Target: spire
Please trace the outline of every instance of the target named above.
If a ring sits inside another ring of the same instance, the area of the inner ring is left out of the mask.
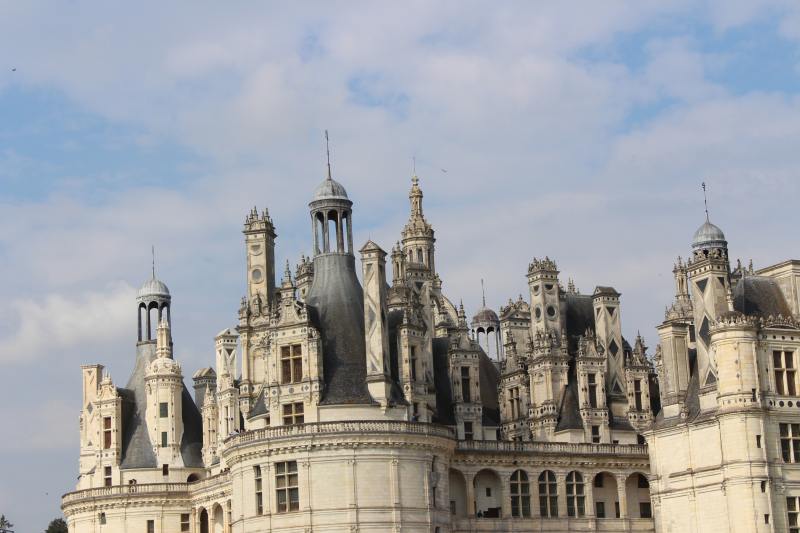
[[[484,281],[482,277],[481,279],[482,299],[482,305],[485,309],[486,305],[485,296]]]
[[[151,245],[152,263],[152,279],[156,279],[155,274],[155,262],[154,245]]]
[[[707,200],[706,187],[706,183],[702,181],[702,187],[704,199],[705,212],[706,216],[706,221],[709,222],[709,216]]]
[[[326,128],[325,133],[326,146],[327,162],[327,179],[332,181],[332,177],[330,160],[329,139],[328,131]]]

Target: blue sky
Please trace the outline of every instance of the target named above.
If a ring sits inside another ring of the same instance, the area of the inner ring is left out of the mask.
[[[622,293],[623,334],[631,340],[639,329],[654,351],[657,325],[673,295],[672,266],[677,255],[686,256],[693,231],[704,220],[700,182],[708,182],[711,219],[725,230],[734,257],[753,258],[756,268],[798,255],[796,200],[800,191],[800,7],[791,1],[503,3],[457,2],[268,4],[236,9],[209,2],[163,4],[0,2],[0,276],[6,280],[0,312],[0,372],[7,380],[0,393],[0,426],[8,437],[0,442],[0,509],[23,531],[42,530],[59,512],[59,496],[75,487],[78,454],[79,364],[106,363],[116,384],[124,384],[133,365],[135,322],[134,292],[149,274],[151,244],[156,246],[157,272],[173,291],[176,353],[187,374],[212,362],[214,333],[234,324],[245,281],[241,224],[251,205],[269,208],[278,229],[278,268],[310,251],[307,203],[314,186],[324,177],[324,129],[331,131],[333,170],[355,201],[355,241],[371,238],[389,250],[406,218],[412,156],[416,157],[428,217],[437,233],[437,263],[446,293],[474,313],[480,302],[480,278],[486,279],[487,303],[496,308],[526,290],[524,273],[532,257],[551,256],[584,293],[611,284]]]

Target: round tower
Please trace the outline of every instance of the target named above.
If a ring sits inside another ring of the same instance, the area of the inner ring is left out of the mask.
[[[491,309],[486,306],[485,298],[485,294],[482,295],[482,306],[473,317],[471,323],[471,328],[473,336],[484,351],[489,357],[495,360],[500,360],[502,351],[502,342],[500,332],[500,323],[498,315]]]
[[[161,322],[164,317],[168,325],[171,326],[170,310],[171,298],[168,288],[164,283],[156,278],[154,270],[152,278],[144,283],[139,290],[136,299],[138,311],[138,343],[156,343],[155,329]]]
[[[169,476],[169,467],[184,467],[180,447],[183,435],[182,404],[183,378],[180,364],[172,358],[172,343],[169,323],[165,317],[157,324],[156,357],[148,366],[145,373],[146,407],[147,425],[157,464],[162,465],[163,475]]]
[[[419,179],[415,174],[412,178],[412,186],[409,193],[410,207],[410,217],[402,232],[402,248],[409,269],[427,273],[431,277],[435,276],[435,260],[434,245],[435,241],[433,228],[425,219],[422,206],[423,194],[419,186]]]
[[[323,362],[325,389],[321,404],[355,404],[372,402],[366,384],[366,358],[363,298],[363,290],[356,276],[352,242],[352,205],[343,186],[332,178],[329,163],[327,177],[316,188],[309,206],[312,224],[314,249],[313,260],[313,279],[305,300],[320,330],[323,344]]]

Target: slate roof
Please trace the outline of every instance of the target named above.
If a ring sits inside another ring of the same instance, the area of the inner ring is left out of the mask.
[[[363,312],[363,290],[355,275],[353,255],[324,254],[314,257],[314,278],[306,300],[310,318],[321,334],[323,349],[323,364],[325,387],[321,404],[327,405],[344,404],[373,404],[366,385],[366,353],[364,336],[365,332]]]
[[[125,388],[118,389],[122,398],[122,453],[120,469],[159,468],[149,437],[145,420],[146,406],[146,395],[144,378],[147,365],[155,358],[155,343],[145,343],[137,345],[137,358],[133,372]],[[181,444],[181,454],[185,467],[202,467],[202,417],[184,384],[182,390],[182,413],[184,428]]]
[[[455,419],[453,409],[454,400],[449,373],[448,349],[450,342],[448,338],[434,338],[433,343],[434,378],[436,393],[436,406],[437,412],[433,419],[435,423],[446,425],[455,425]],[[479,382],[482,405],[482,424],[489,427],[500,425],[498,394],[499,373],[493,361],[481,349],[479,363],[480,384]]]
[[[269,410],[267,405],[267,401],[265,395],[266,387],[262,388],[256,401],[252,408],[248,414],[248,419],[254,419],[254,418],[269,414]]]
[[[782,292],[774,279],[763,276],[745,276],[733,287],[733,297],[734,309],[746,315],[754,315],[764,318],[780,315],[787,317],[792,314]]]

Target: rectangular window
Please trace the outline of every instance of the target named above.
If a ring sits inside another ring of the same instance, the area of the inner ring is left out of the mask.
[[[456,501],[454,500],[450,500],[450,512],[452,516],[455,516],[456,514]]]
[[[640,508],[640,517],[643,518],[652,518],[651,502],[640,502],[639,506]]]
[[[590,407],[593,408],[598,408],[597,391],[596,374],[591,373],[587,375],[588,383],[588,391]]]
[[[298,344],[294,345],[281,347],[281,383],[299,383],[302,379],[302,346]]]
[[[464,403],[470,403],[471,401],[470,372],[469,367],[461,367],[461,381],[462,399]]]
[[[789,533],[800,533],[800,497],[793,496],[786,498],[787,506]]]
[[[255,486],[255,492],[256,514],[261,516],[263,513],[263,495],[262,474],[261,467],[257,465],[254,466]]]
[[[147,533],[155,533],[155,524],[154,520],[147,520]]]
[[[782,455],[784,462],[791,463],[800,462],[800,424],[779,423],[779,429]]]
[[[641,411],[643,402],[642,395],[641,380],[636,379],[638,380],[634,380],[634,390],[635,408],[637,411]]]
[[[169,474],[169,465],[167,464],[163,464],[162,467],[162,475],[164,476],[168,476]]]
[[[600,443],[600,427],[598,426],[591,426],[591,433],[592,443]]]
[[[519,411],[520,409],[519,388],[515,387],[510,389],[509,390],[509,407],[512,420],[516,420],[520,415]]]
[[[464,422],[464,439],[467,440],[473,440],[473,426],[472,422]]]
[[[304,423],[304,404],[301,402],[294,402],[296,403],[284,404],[283,407],[283,425],[300,424]]]
[[[104,484],[107,488],[108,487],[112,486],[112,468],[111,466],[107,466],[105,467],[104,468]]]
[[[606,517],[605,513],[605,509],[604,502],[596,502],[596,517],[599,518],[604,518]]]
[[[773,352],[774,370],[777,394],[793,396],[797,395],[797,371],[794,359],[794,352],[777,350]]]
[[[103,417],[103,429],[104,427],[103,436],[103,445],[104,449],[110,449],[112,441],[112,421],[111,417]]]
[[[620,518],[620,504],[617,500],[615,503],[615,516],[616,518]]]
[[[168,445],[168,433],[166,432],[161,432],[161,447],[167,447]]]
[[[160,402],[159,405],[159,414],[160,418],[167,418],[168,416],[168,403],[166,402]]]
[[[189,532],[190,530],[190,514],[186,513],[180,515],[180,531],[183,532]]]
[[[100,526],[101,525],[105,525],[106,523],[106,516],[105,512],[101,512],[98,516]]]
[[[410,357],[409,362],[411,378],[412,382],[417,380],[417,369],[416,350],[416,346],[410,346]]]
[[[285,462],[275,463],[276,498],[277,512],[282,513],[299,510],[299,495],[297,465],[297,461],[289,461]]]

